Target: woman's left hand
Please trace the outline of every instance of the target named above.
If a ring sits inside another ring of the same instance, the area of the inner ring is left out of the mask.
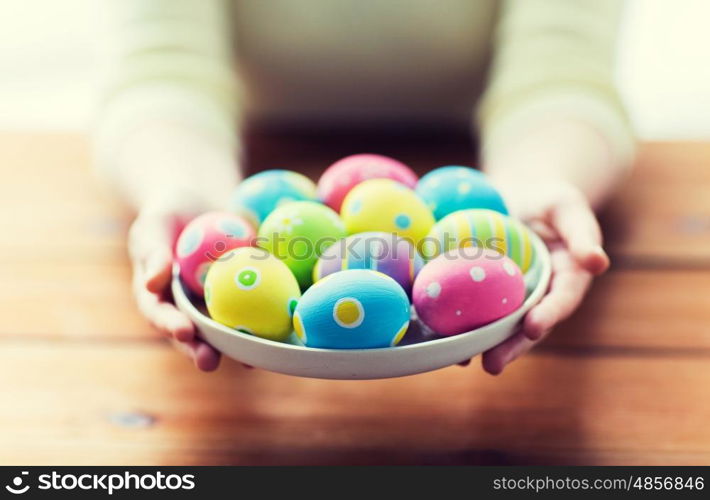
[[[484,353],[482,357],[483,368],[489,373],[495,375],[500,374],[507,365],[545,338],[555,325],[569,317],[579,306],[594,276],[603,273],[609,266],[609,259],[601,246],[602,240],[601,231],[594,213],[584,195],[569,183],[547,181],[542,183],[517,182],[499,185],[508,202],[512,215],[522,220],[545,240],[551,253],[552,274],[548,292],[539,303],[528,312],[516,333],[504,342]]]

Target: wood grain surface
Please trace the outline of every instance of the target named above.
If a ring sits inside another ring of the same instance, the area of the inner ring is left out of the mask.
[[[614,258],[613,270],[596,282],[582,308],[533,353],[517,361],[499,378],[484,374],[477,363],[394,380],[347,382],[300,379],[246,368],[227,360],[216,374],[200,374],[143,321],[133,306],[124,240],[130,217],[91,173],[87,140],[79,135],[0,133],[0,200],[0,377],[4,396],[0,405],[0,464],[710,464],[710,220],[710,144],[644,144],[634,173],[603,215],[608,247]],[[251,134],[246,158],[250,169],[297,168],[313,176],[343,154],[366,150],[396,155],[422,171],[444,163],[471,163],[473,147],[463,136],[442,133],[421,137],[387,137],[377,142],[358,136]]]

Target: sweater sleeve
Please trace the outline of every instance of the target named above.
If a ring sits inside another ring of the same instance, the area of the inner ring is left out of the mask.
[[[108,19],[106,54],[107,79],[102,94],[94,136],[95,157],[98,168],[109,174],[118,167],[113,160],[126,137],[141,123],[152,118],[173,120],[187,123],[230,148],[235,147],[236,136],[237,88],[233,70],[227,6],[223,0],[104,0]]]
[[[495,42],[495,52],[488,84],[479,107],[477,117],[481,135],[483,155],[505,146],[507,140],[527,128],[532,127],[551,116],[581,119],[597,128],[608,140],[619,162],[628,166],[633,155],[634,143],[632,131],[613,80],[614,57],[616,50],[616,35],[623,8],[622,0],[506,0],[503,4]]]

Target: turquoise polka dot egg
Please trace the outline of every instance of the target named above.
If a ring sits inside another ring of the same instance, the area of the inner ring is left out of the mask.
[[[427,205],[434,215],[435,219],[439,220],[456,211],[467,209],[489,209],[507,215],[508,211],[505,202],[497,190],[490,182],[485,174],[475,169],[463,166],[445,166],[433,170],[421,178],[416,187],[416,193]]]
[[[233,212],[248,218],[257,228],[268,215],[278,207],[293,201],[311,201],[316,199],[316,186],[312,181],[303,175],[293,171],[276,169],[261,172],[246,179],[235,189],[231,201],[231,208]]]
[[[407,294],[397,282],[385,274],[376,271],[360,269],[342,271],[329,275],[317,282],[306,291],[296,305],[293,317],[295,333],[305,346],[317,348],[350,349],[383,348],[397,345],[405,334],[409,325],[410,313],[410,306]]]

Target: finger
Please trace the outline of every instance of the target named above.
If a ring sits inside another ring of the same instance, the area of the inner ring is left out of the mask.
[[[538,219],[534,219],[527,222],[528,226],[545,242],[559,241],[559,236],[556,230],[552,229],[548,223],[542,220]]]
[[[157,250],[161,250],[165,248],[172,249],[172,241],[175,235],[176,225],[175,217],[156,213],[140,213],[131,226],[128,237],[128,248],[131,259],[134,263],[142,263],[145,267],[148,258]],[[144,266],[141,270],[146,271]]]
[[[584,198],[575,196],[564,202],[555,205],[550,214],[550,223],[557,231],[566,244],[569,250],[577,262],[585,269],[595,275],[603,273],[609,266],[609,258],[601,246],[602,239],[601,230],[595,215]]]
[[[167,333],[172,337],[179,341],[190,341],[194,339],[195,335],[195,329],[194,325],[187,316],[171,304],[164,302],[160,302],[156,307],[152,317],[152,321],[158,328]]]
[[[219,365],[221,356],[219,352],[205,342],[199,340],[187,341],[188,342],[172,340],[170,341],[176,349],[191,359],[197,368],[203,371],[208,372],[216,370]]]
[[[177,339],[186,341],[194,338],[194,326],[188,317],[171,304],[162,300],[161,295],[170,283],[172,258],[171,241],[174,230],[174,217],[161,215],[153,213],[149,214],[142,213],[132,225],[129,237],[129,247],[134,271],[133,282],[134,293],[140,310],[156,328]]]
[[[129,252],[135,273],[150,291],[159,293],[169,284],[172,262],[171,229],[165,225],[170,223],[164,217],[156,216],[145,216],[141,215],[133,224],[129,236]]]
[[[535,345],[536,341],[531,340],[524,335],[522,331],[518,331],[506,341],[483,353],[482,358],[482,365],[485,371],[492,375],[498,375],[503,372],[504,367]]]
[[[145,275],[144,276],[146,288],[151,292],[156,293],[162,293],[169,284],[172,274],[172,253],[169,247],[162,247],[154,250],[147,260]]]
[[[139,279],[136,279],[134,285],[134,294],[140,311],[153,325],[164,333],[178,340],[184,341],[188,341],[193,339],[195,335],[195,329],[194,325],[186,315],[180,311],[172,304],[162,301],[158,295],[148,291],[141,283]]]
[[[219,365],[221,357],[220,353],[210,345],[204,342],[198,342],[198,345],[196,349],[195,364],[199,370],[207,372],[215,371]]]
[[[553,274],[548,294],[526,315],[523,321],[523,333],[529,340],[538,340],[558,323],[569,317],[580,304],[590,285],[592,276],[589,272],[578,266],[564,250],[553,253]]]

